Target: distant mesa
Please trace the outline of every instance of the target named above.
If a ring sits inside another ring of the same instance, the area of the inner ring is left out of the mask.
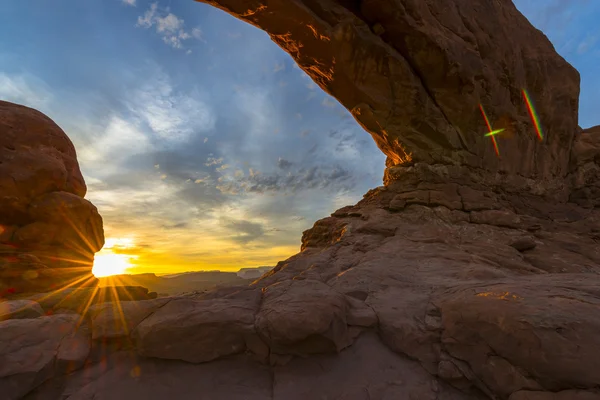
[[[238,276],[243,279],[255,279],[259,278],[264,274],[269,271],[273,269],[273,267],[267,266],[260,266],[262,267],[252,268],[241,268],[237,273]]]
[[[213,271],[196,271],[165,275],[158,276],[152,273],[115,275],[107,277],[99,278],[99,285],[108,287],[117,285],[124,286],[139,286],[147,288],[152,292],[173,295],[184,293],[204,291],[218,287],[246,285],[259,278],[265,273],[274,268],[265,266],[255,268],[242,268],[237,273],[233,272]]]

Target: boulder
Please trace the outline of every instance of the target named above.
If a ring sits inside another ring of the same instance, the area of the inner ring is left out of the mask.
[[[0,321],[8,319],[25,319],[36,318],[44,315],[44,311],[37,302],[29,300],[14,300],[10,301],[0,301]]]
[[[471,370],[491,392],[506,397],[520,390],[547,390],[558,391],[570,388],[593,388],[600,380],[600,339],[596,333],[600,328],[600,299],[597,293],[600,283],[599,278],[571,276],[556,277],[545,275],[540,277],[494,283],[478,287],[474,285],[464,288],[454,288],[436,299],[441,315],[441,340],[443,350],[456,359],[466,362]]]
[[[264,288],[263,301],[256,319],[256,328],[273,352],[281,354],[306,354],[328,352],[338,352],[349,344],[347,322],[348,304],[344,295],[333,290],[327,285],[319,281],[307,279],[303,280],[287,280]]]
[[[39,262],[34,269],[30,263],[14,262],[14,254],[7,255],[0,252],[0,287],[6,287],[18,292],[28,292],[64,286],[74,281],[95,280],[90,276],[94,255],[104,244],[102,220],[95,206],[83,198],[86,192],[86,187],[78,165],[75,148],[65,133],[49,118],[38,111],[16,104],[0,101],[0,245],[5,244],[13,245],[13,253],[26,256],[35,255]],[[64,251],[71,252],[68,257],[62,256]]]
[[[127,337],[138,325],[142,321],[159,308],[163,306],[170,301],[169,297],[160,299],[133,301],[119,301],[97,304],[91,307],[89,313],[91,317],[92,335],[92,339],[113,339],[121,337]]]
[[[199,300],[191,298],[177,298],[170,301],[139,323],[132,334],[138,352],[141,356],[181,360],[196,363],[206,362],[229,355],[243,352],[247,349],[246,341],[250,338],[256,336],[254,325],[254,319],[260,300],[260,291],[252,291],[243,296],[238,297],[207,300]]]
[[[0,322],[0,392],[5,400],[18,400],[50,378],[66,374],[82,366],[89,353],[90,347],[89,333],[85,326],[79,326],[80,320],[79,315],[62,315],[58,316],[45,316],[34,319],[12,319]]]

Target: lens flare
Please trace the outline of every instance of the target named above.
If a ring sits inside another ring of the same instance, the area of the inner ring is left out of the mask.
[[[489,136],[491,137],[495,152],[498,157],[499,157],[499,151],[496,139],[493,133],[494,132],[487,116],[482,105],[480,103],[479,107],[481,112],[483,116],[487,127],[490,133],[484,136]]]
[[[531,119],[533,123],[539,140],[543,142],[543,134],[542,127],[540,121],[539,116],[535,110],[533,103],[530,96],[526,89],[522,89],[522,94],[527,107],[528,112]]]
[[[504,131],[505,129],[503,128],[501,129],[495,130],[490,132],[483,136],[485,136],[486,137],[495,135],[500,133]]]

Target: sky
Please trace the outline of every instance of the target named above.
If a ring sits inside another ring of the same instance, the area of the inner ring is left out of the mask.
[[[87,198],[95,204],[103,217],[107,243],[97,257],[104,272],[154,273],[163,274],[194,270],[236,271],[240,268],[273,265],[299,251],[301,232],[339,207],[357,202],[368,189],[381,185],[385,157],[344,108],[317,87],[283,50],[271,42],[267,34],[212,7],[192,0],[60,0],[1,0],[0,5],[0,37],[9,39],[0,41],[0,98],[33,107],[47,114],[66,131],[76,147],[81,168],[88,186]],[[600,95],[600,79],[593,75],[600,60],[600,1],[591,0],[519,0],[515,3],[536,27],[544,31],[560,53],[581,72],[580,126],[586,127],[600,123],[595,113]]]

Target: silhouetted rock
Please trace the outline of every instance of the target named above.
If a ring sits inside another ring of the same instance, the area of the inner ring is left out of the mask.
[[[84,284],[96,283],[90,272],[94,255],[104,244],[102,220],[95,206],[83,198],[86,192],[86,187],[77,162],[75,149],[66,134],[50,119],[38,111],[19,105],[0,101],[0,247],[0,291],[28,292],[60,287],[77,280]],[[34,256],[36,259],[23,259],[23,256]]]

